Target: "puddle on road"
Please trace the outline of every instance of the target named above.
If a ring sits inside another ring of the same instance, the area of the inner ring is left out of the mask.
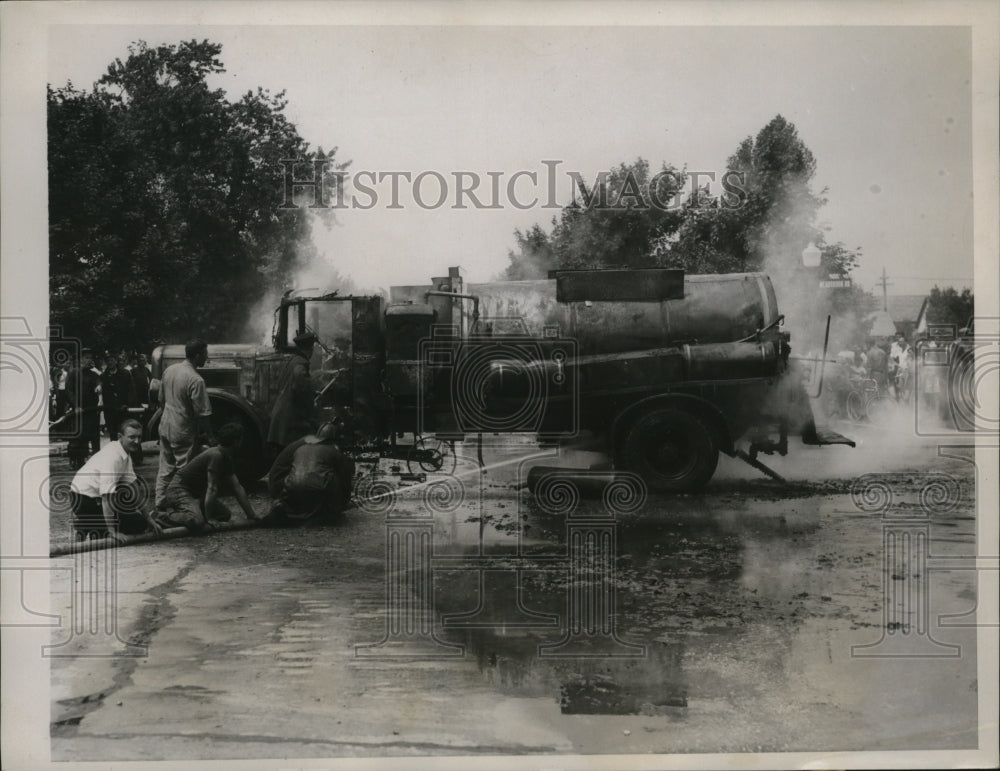
[[[434,563],[435,611],[441,615],[441,639],[465,646],[486,682],[504,693],[555,698],[564,714],[652,714],[679,717],[685,713],[693,677],[700,693],[724,693],[727,687],[752,688],[753,673],[724,685],[704,673],[703,664],[687,667],[689,661],[734,654],[751,628],[756,638],[789,638],[796,614],[808,603],[797,577],[817,568],[814,553],[801,542],[819,529],[818,501],[785,501],[749,506],[747,501],[727,500],[720,506],[719,496],[649,497],[641,511],[614,519],[603,513],[601,501],[581,500],[571,517],[542,509],[526,491],[516,499],[470,498],[459,509],[436,516],[434,554],[447,558]]]
[[[687,706],[687,687],[682,669],[683,645],[657,642],[643,647],[642,655],[620,659],[600,657],[585,659],[570,657],[540,658],[538,649],[546,644],[539,636],[529,633],[500,636],[485,630],[468,630],[462,635],[448,635],[449,639],[464,642],[468,655],[474,656],[478,669],[484,680],[502,693],[525,697],[557,697],[562,714],[677,714]]]

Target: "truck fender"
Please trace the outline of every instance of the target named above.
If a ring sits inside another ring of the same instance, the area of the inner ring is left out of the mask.
[[[161,386],[161,380],[158,378],[151,378],[147,394],[145,396],[149,405],[157,405],[159,402],[159,390]]]
[[[263,421],[250,403],[243,398],[221,389],[209,388],[206,390],[211,403],[222,403],[233,406],[240,414],[248,419],[256,430],[262,441],[267,436]],[[146,425],[146,440],[158,440],[158,427],[162,418],[163,408],[158,406]]]
[[[244,440],[234,457],[237,476],[245,487],[252,485],[268,470],[269,461],[266,445],[267,431],[264,419],[249,401],[238,395],[220,389],[208,388],[207,392],[213,409],[213,426],[216,431],[221,421],[240,422],[244,428]]]
[[[734,451],[733,439],[727,422],[722,412],[711,402],[693,395],[678,393],[668,393],[645,398],[630,405],[614,418],[609,436],[611,449],[615,449],[629,427],[641,414],[654,407],[674,406],[702,418],[706,426],[713,431],[719,450],[731,455]]]
[[[159,441],[158,427],[161,420],[163,411],[162,407],[158,407],[155,411],[152,416],[147,422],[145,426],[144,439],[147,441]]]
[[[262,418],[252,404],[243,397],[221,389],[207,387],[206,391],[213,406],[218,402],[233,408],[242,416],[246,418],[257,432],[262,443],[267,435],[267,429]]]

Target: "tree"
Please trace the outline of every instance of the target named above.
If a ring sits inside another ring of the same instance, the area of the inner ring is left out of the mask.
[[[713,272],[790,270],[798,265],[804,248],[812,242],[822,247],[823,233],[816,223],[818,213],[826,199],[812,192],[811,183],[817,166],[813,154],[800,138],[794,125],[778,114],[753,137],[745,138],[728,160],[725,180],[736,192],[714,197],[703,191],[689,199],[684,209],[685,217],[676,239],[666,245],[670,263],[700,272]],[[851,260],[849,252],[840,245],[836,250],[824,250],[824,268],[845,273]],[[839,263],[840,258],[848,258],[848,263]]]
[[[867,315],[873,307],[872,296],[856,287],[828,290],[819,285],[830,274],[848,276],[860,261],[861,249],[850,249],[841,242],[828,243],[818,217],[825,200],[822,192],[814,194],[811,185],[816,169],[816,158],[799,136],[794,125],[778,114],[755,135],[744,139],[729,158],[725,178],[732,191],[713,197],[706,188],[688,198],[683,208],[684,218],[676,236],[660,246],[665,252],[664,263],[695,273],[764,271],[771,277],[788,326],[805,349],[815,349],[822,344],[826,315],[832,316],[830,345],[846,345],[865,336]],[[821,252],[819,268],[806,268],[803,264],[803,251],[812,242]]]
[[[684,172],[663,164],[656,175],[650,176],[648,162],[641,158],[630,164],[623,164],[599,175],[594,185],[589,187],[582,179],[577,179],[579,198],[563,208],[558,218],[552,220],[552,231],[549,235],[537,224],[525,233],[515,231],[519,249],[508,253],[510,264],[503,275],[507,280],[544,277],[551,268],[653,267],[660,263],[654,247],[661,239],[676,231],[682,220],[676,200],[685,180]]]
[[[154,340],[182,341],[197,334],[211,340],[244,340],[246,315],[272,286],[283,284],[312,253],[309,236],[312,220],[303,210],[280,210],[284,192],[284,159],[334,158],[310,147],[284,115],[285,96],[260,89],[232,102],[221,89],[211,89],[207,79],[224,71],[218,43],[192,41],[152,48],[142,41],[130,46],[126,60],[116,59],[90,92],[67,86],[48,90],[48,129],[51,321],[67,333],[104,346],[147,348]],[[336,163],[326,170],[331,188],[336,184]]]
[[[515,237],[517,241],[518,251],[508,250],[509,265],[503,275],[506,280],[538,279],[546,277],[549,270],[558,266],[552,238],[536,223],[526,233],[515,229]],[[554,217],[551,224],[556,227],[556,221]]]
[[[927,322],[934,324],[953,324],[960,328],[965,327],[974,315],[974,295],[970,289],[964,289],[960,292],[953,287],[942,289],[935,285],[931,291],[928,299],[927,316]]]

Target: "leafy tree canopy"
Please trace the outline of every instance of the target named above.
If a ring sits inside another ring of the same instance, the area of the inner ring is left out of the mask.
[[[272,288],[284,284],[298,266],[311,259],[310,219],[303,210],[280,210],[284,193],[283,159],[333,158],[335,151],[312,150],[285,115],[285,95],[258,88],[231,102],[223,90],[210,87],[209,78],[224,71],[219,44],[196,40],[152,48],[142,41],[130,46],[126,60],[116,59],[90,92],[72,85],[47,91],[51,319],[68,334],[107,347],[147,348],[158,340],[179,341],[198,335],[210,340],[245,339],[246,313]],[[328,184],[335,185],[336,162],[328,166]],[[311,176],[311,164],[303,164],[302,177]]]
[[[974,295],[970,289],[964,289],[960,292],[953,287],[942,289],[935,285],[931,291],[928,299],[927,318],[928,323],[937,324],[953,324],[960,328],[964,327],[970,322],[974,315]]]
[[[841,243],[827,244],[823,230],[817,222],[819,211],[825,203],[824,192],[813,193],[811,185],[816,169],[816,159],[800,138],[794,125],[778,114],[754,136],[744,139],[727,161],[726,179],[737,192],[713,197],[705,190],[699,191],[686,202],[684,220],[676,238],[666,245],[667,263],[700,273],[758,271],[778,272],[796,270],[801,263],[803,250],[812,242],[821,250],[823,272],[848,273],[857,265],[860,250],[851,251]]]
[[[592,186],[581,179],[576,180],[579,195],[552,220],[552,232],[547,234],[538,224],[525,232],[515,231],[517,250],[508,252],[510,264],[504,274],[508,280],[544,277],[550,269],[557,268],[653,267],[660,263],[653,246],[664,238],[676,232],[682,220],[677,200],[686,178],[685,172],[664,164],[657,173],[651,176],[648,162],[641,158],[629,164],[623,164],[598,176]]]

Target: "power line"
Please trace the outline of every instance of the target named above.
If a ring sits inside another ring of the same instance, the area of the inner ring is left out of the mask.
[[[941,281],[973,281],[972,277],[933,277],[911,276],[902,276],[896,275],[894,278],[905,280]]]

